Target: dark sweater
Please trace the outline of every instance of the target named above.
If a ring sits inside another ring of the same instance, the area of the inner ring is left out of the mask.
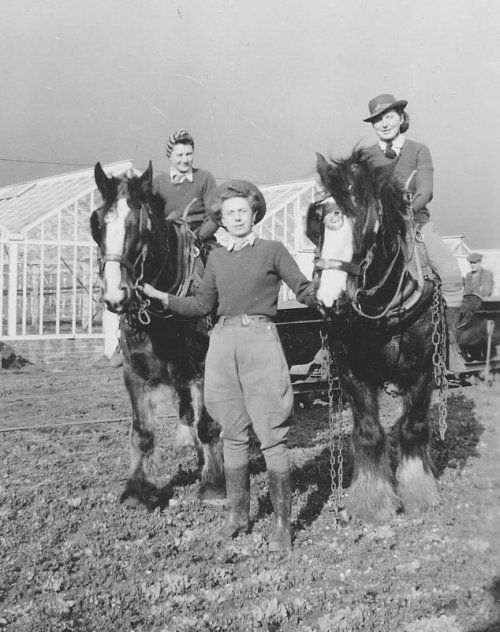
[[[266,315],[273,318],[277,315],[277,304],[279,291],[282,279],[295,294],[298,301],[310,306],[314,305],[313,283],[306,278],[289,252],[281,242],[261,239],[257,237],[252,247],[248,245],[237,251],[229,251],[225,248],[217,248],[210,253],[204,276],[195,296],[189,297],[177,297],[169,294],[169,308],[176,313],[186,316],[202,316],[210,313],[218,301],[217,315],[234,316],[243,314],[254,315]]]
[[[492,295],[494,286],[494,276],[492,272],[484,268],[482,268],[474,274],[472,272],[468,272],[465,277],[464,288],[464,294],[476,294],[482,297],[488,297]]]
[[[433,166],[431,154],[426,145],[406,139],[397,158],[393,159],[387,158],[378,144],[366,148],[366,153],[375,168],[382,168],[390,171],[393,166],[395,179],[403,188],[414,169],[417,172],[410,182],[409,189],[413,195],[414,218],[419,223],[424,224],[429,221],[430,215],[427,205],[433,198]]]
[[[214,178],[210,172],[199,169],[193,169],[193,183],[186,179],[180,184],[171,183],[170,173],[162,173],[155,177],[153,181],[153,191],[161,196],[165,202],[164,214],[167,218],[172,212],[177,217],[181,217],[185,209],[194,198],[198,198],[196,202],[191,208],[188,214],[191,221],[195,223],[195,227],[201,223],[205,217],[207,203],[210,196],[216,187],[216,183]]]

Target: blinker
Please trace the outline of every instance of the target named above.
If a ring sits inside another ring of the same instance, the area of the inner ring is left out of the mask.
[[[326,229],[333,230],[339,230],[343,226],[344,222],[344,214],[339,210],[333,210],[328,213],[325,217],[324,221]]]
[[[111,223],[117,220],[118,218],[118,213],[117,209],[112,209],[107,212],[104,216],[104,223]]]

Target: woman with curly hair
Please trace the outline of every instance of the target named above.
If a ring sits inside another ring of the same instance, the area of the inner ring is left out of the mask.
[[[288,368],[275,323],[279,290],[282,280],[291,288],[300,302],[314,306],[313,284],[303,274],[282,242],[258,238],[252,229],[265,215],[266,205],[263,195],[254,184],[244,181],[229,181],[218,187],[207,211],[212,219],[227,230],[229,237],[225,246],[211,251],[204,276],[194,297],[178,297],[160,292],[148,285],[143,290],[149,297],[158,299],[173,312],[188,317],[199,317],[210,313],[217,304],[218,320],[211,335],[206,361],[204,393],[207,411],[221,424],[224,449],[226,484],[230,508],[218,535],[226,540],[250,529],[249,516],[250,492],[249,475],[249,427],[252,426],[260,442],[268,473],[270,494],[274,512],[274,526],[269,542],[270,552],[288,550],[291,546],[291,511],[292,485],[287,439],[293,402],[293,394]]]
[[[209,240],[219,227],[206,216],[206,209],[207,203],[216,187],[215,180],[211,172],[193,167],[194,157],[194,140],[191,134],[186,129],[179,129],[168,137],[166,144],[166,155],[170,162],[170,168],[168,173],[161,173],[153,179],[153,191],[164,200],[164,215],[170,219],[177,219],[182,216],[186,209],[191,229],[195,234],[200,243]]]

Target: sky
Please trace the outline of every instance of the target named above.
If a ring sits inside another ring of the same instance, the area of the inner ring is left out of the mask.
[[[357,143],[370,144],[377,140],[371,126],[362,120],[368,116],[368,101],[379,93],[392,93],[398,99],[407,99],[411,123],[408,138],[424,143],[431,149],[435,170],[434,199],[430,206],[432,219],[441,235],[462,235],[472,248],[500,248],[500,115],[500,2],[494,0],[92,0],[2,0],[0,51],[2,62],[2,115],[0,119],[0,187],[92,166],[131,159],[140,170],[151,160],[155,171],[168,170],[165,148],[166,138],[179,127],[189,129],[195,140],[195,164],[212,172],[218,180],[241,178],[260,184],[279,183],[313,176],[317,151],[328,157],[346,157]]]

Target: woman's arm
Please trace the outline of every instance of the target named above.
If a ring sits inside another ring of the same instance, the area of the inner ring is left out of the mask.
[[[314,283],[306,278],[290,253],[282,243],[276,253],[275,265],[280,277],[295,294],[297,300],[302,303],[313,307],[316,303],[314,293]]]
[[[413,198],[413,204],[414,212],[416,213],[425,208],[432,199],[433,195],[433,166],[431,154],[427,146],[421,145],[417,153],[415,183],[415,192]]]
[[[181,297],[168,293],[160,291],[146,283],[143,286],[144,293],[151,298],[160,300],[165,307],[177,314],[189,317],[201,317],[211,313],[217,302],[218,297],[213,270],[209,257],[207,263],[207,267],[204,275],[196,294],[192,296]]]

